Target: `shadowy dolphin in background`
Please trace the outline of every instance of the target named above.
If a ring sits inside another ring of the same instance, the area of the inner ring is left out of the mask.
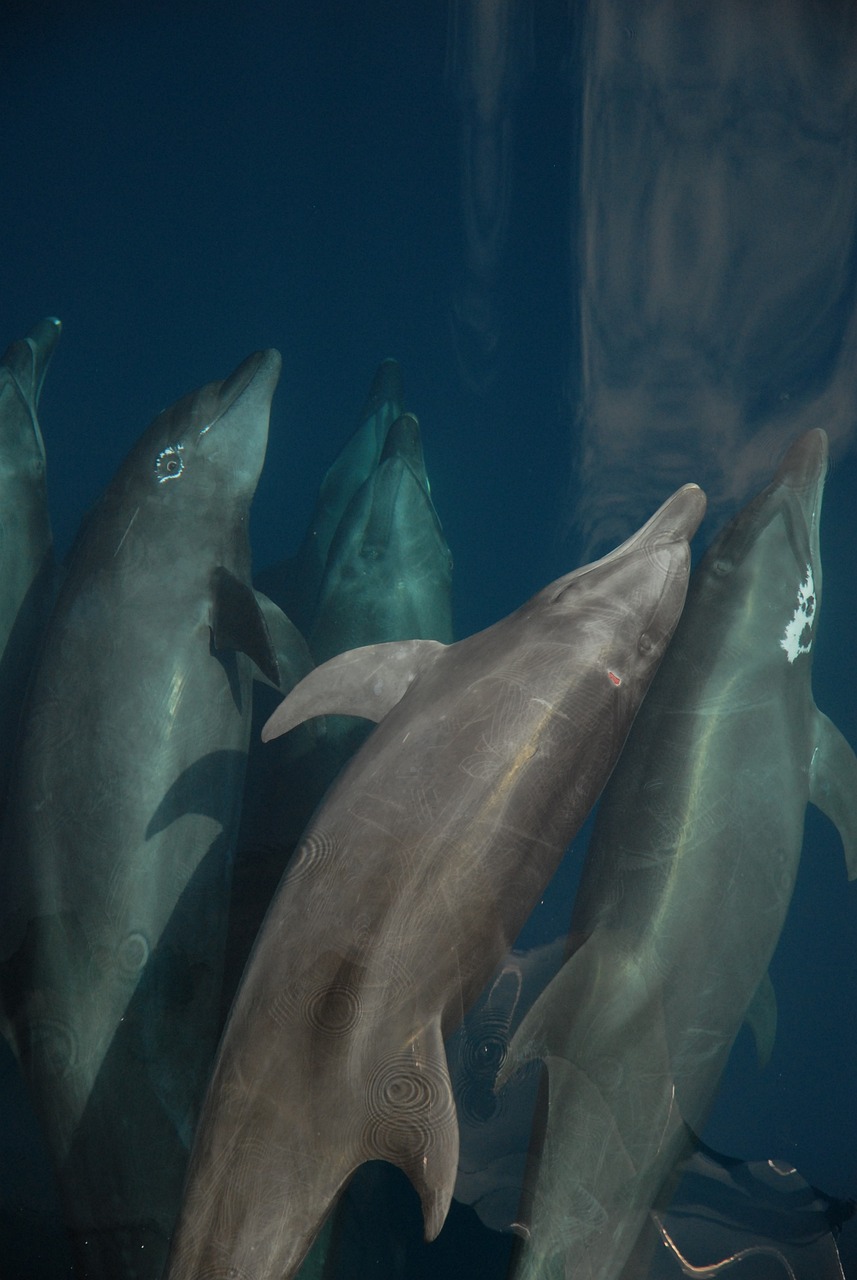
[[[197,1134],[168,1274],[174,1280],[231,1272],[264,1280],[293,1277],[343,1184],[365,1160],[386,1159],[406,1172],[420,1195],[428,1239],[443,1225],[456,1178],[459,1133],[443,1040],[455,1029],[523,925],[607,778],[682,610],[689,571],[689,540],[704,511],[704,494],[690,484],[674,494],[640,531],[606,558],[560,578],[507,618],[454,645],[417,641],[372,646],[340,655],[311,673],[282,704],[264,730],[265,739],[286,732],[309,716],[346,712],[381,722],[332,788],[307,830],[266,917],[227,1024]]]
[[[331,543],[312,628],[307,640],[317,665],[337,654],[369,643],[419,638],[434,639],[447,644],[452,642],[451,582],[452,558],[430,495],[418,422],[412,414],[403,414],[389,429],[379,462],[351,499]]]
[[[253,664],[271,681],[279,680],[277,649],[288,642],[291,624],[250,588],[249,510],[266,451],[270,405],[281,367],[277,351],[262,351],[246,359],[226,381],[209,384],[159,415],[140,439],[86,519],[73,548],[25,709],[0,865],[2,988],[19,1058],[55,1164],[78,1267],[88,1277],[159,1276],[177,1206],[190,1137],[218,1035],[221,970],[232,857],[247,752]]]
[[[45,449],[36,411],[44,379],[61,330],[60,320],[47,318],[34,327],[26,338],[11,343],[0,360],[0,814],[5,798],[9,765],[27,681],[49,611],[54,585],[52,537],[47,501]]]
[[[546,1136],[531,1198],[522,1215],[526,1238],[515,1274],[521,1280],[568,1276],[613,1280],[621,1274],[644,1222],[695,1132],[701,1131],[734,1040],[745,1018],[751,1021],[763,1062],[773,1045],[776,1011],[767,971],[786,916],[798,868],[807,802],[820,806],[841,833],[850,877],[857,875],[857,758],[840,733],[814,705],[811,684],[812,655],[821,597],[819,523],[827,461],[827,436],[813,429],[790,448],[772,481],[720,534],[693,575],[684,614],[601,802],[574,907],[571,937],[585,939],[523,1020],[496,1081],[499,1089],[520,1064],[538,1055],[547,1061],[550,1094]]]
[[[315,508],[301,546],[296,555],[264,570],[256,579],[260,588],[273,599],[305,634],[310,630],[330,547],[345,510],[359,488],[377,466],[390,425],[402,414],[404,396],[401,369],[395,360],[388,358],[379,365],[361,414],[359,425],[325,475],[320,486]]]

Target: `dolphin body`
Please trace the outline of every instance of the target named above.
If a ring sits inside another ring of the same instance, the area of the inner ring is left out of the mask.
[[[217,1041],[221,956],[228,904],[230,867],[248,743],[252,670],[278,680],[278,614],[250,589],[249,509],[266,450],[270,404],[281,366],[277,351],[251,355],[225,382],[209,384],[162,413],[142,436],[82,526],[67,568],[25,709],[0,867],[2,985],[16,1050],[55,1164],[81,1275],[158,1277],[177,1206],[192,1129]]]
[[[360,646],[394,640],[438,640],[447,645],[453,640],[452,559],[431,498],[418,423],[412,413],[403,413],[386,432],[380,459],[344,509],[329,550],[310,639],[312,659],[307,649],[305,676],[313,664]],[[235,869],[234,905],[224,997],[227,1010],[268,905],[312,812],[346,761],[367,738],[368,722],[350,717],[328,717],[318,733],[289,736],[266,746],[252,740]],[[276,707],[275,690],[256,688],[255,722],[260,728]],[[390,410],[390,361],[385,361],[376,377],[387,390],[380,398],[381,409]],[[369,415],[373,434],[379,427],[377,416]],[[363,430],[366,453],[371,453]]]
[[[332,539],[309,642],[317,664],[347,649],[396,640],[427,639],[452,642],[451,574],[453,561],[431,498],[417,418],[404,413],[387,429],[379,461],[347,504]],[[329,717],[308,745],[306,731],[266,744],[251,741],[237,858],[229,969],[224,990],[227,1010],[258,929],[288,861],[308,821],[330,783],[366,737],[370,726],[364,718]],[[254,721],[260,728],[276,707],[275,690],[257,688]],[[388,392],[369,401],[389,408],[392,361],[386,361],[377,375]],[[308,654],[305,674],[313,666]]]
[[[386,1159],[404,1171],[420,1194],[427,1238],[435,1237],[444,1221],[456,1178],[459,1136],[444,1043],[508,950],[607,778],[682,609],[689,569],[689,540],[704,511],[704,494],[691,484],[677,492],[636,535],[604,559],[559,579],[503,621],[454,645],[415,640],[347,652],[313,671],[282,704],[263,732],[270,739],[315,714],[359,714],[380,723],[338,779],[307,830],[266,917],[226,1027],[198,1129],[168,1273],[170,1280],[232,1275],[254,1280],[293,1277],[344,1182],[365,1160]]]
[[[28,676],[48,614],[54,587],[54,566],[46,487],[45,447],[36,411],[46,372],[61,331],[60,321],[49,317],[35,326],[26,338],[11,343],[0,360],[0,807],[5,795],[9,762]]]
[[[368,476],[346,507],[330,547],[309,644],[318,665],[341,652],[370,643],[419,638],[434,639],[447,644],[452,642],[451,578],[452,559],[430,495],[417,418],[405,413],[389,429],[377,468]]]
[[[794,442],[769,485],[720,533],[692,578],[685,611],[602,800],[574,905],[571,938],[585,940],[530,1010],[515,1034],[497,1082],[500,1088],[521,1063],[539,1055],[548,1065],[549,1105],[545,1143],[524,1221],[526,1236],[515,1273],[518,1280],[572,1276],[577,1280],[612,1280],[622,1274],[646,1218],[707,1115],[735,1036],[747,1018],[764,1062],[774,1038],[776,1011],[767,971],[789,907],[800,855],[806,805],[811,801],[830,817],[842,836],[850,876],[857,874],[857,757],[812,699],[811,667],[821,596],[819,521],[827,462],[827,436],[815,429]]]
[[[306,634],[310,629],[332,542],[344,513],[353,497],[378,465],[389,427],[403,412],[403,385],[400,365],[389,357],[378,366],[357,427],[323,478],[318,494],[315,508],[300,548],[295,556],[270,567],[258,576],[258,584]]]

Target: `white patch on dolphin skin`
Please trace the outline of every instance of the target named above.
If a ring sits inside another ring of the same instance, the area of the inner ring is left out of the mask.
[[[807,564],[806,577],[798,588],[798,598],[794,613],[787,625],[780,643],[787,655],[789,663],[793,663],[798,655],[810,652],[812,641],[812,630],[816,606],[814,583],[811,566]]]

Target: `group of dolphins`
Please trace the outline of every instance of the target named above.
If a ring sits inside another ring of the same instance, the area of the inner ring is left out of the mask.
[[[687,483],[614,552],[555,581],[490,628],[453,643],[450,554],[431,499],[416,418],[405,413],[398,365],[381,364],[358,429],[326,476],[300,552],[253,584],[247,517],[264,459],[280,356],[268,349],[159,414],[85,519],[64,567],[53,566],[37,401],[60,326],[46,319],[0,361],[0,452],[4,490],[0,688],[4,715],[3,831],[0,852],[0,986],[4,1031],[19,1061],[55,1170],[78,1275],[100,1280],[287,1280],[298,1273],[343,1189],[364,1161],[384,1160],[402,1169],[419,1194],[427,1239],[440,1233],[453,1196],[489,1204],[484,1183],[473,1191],[461,1042],[492,1000],[506,1008],[485,1088],[501,1102],[535,1059],[547,1064],[547,1110],[518,1211],[514,1280],[644,1280],[669,1255],[676,1275],[715,1275],[683,1257],[664,1209],[691,1157],[741,1023],[749,1021],[763,1062],[771,1050],[777,1016],[768,971],[795,884],[807,802],[820,806],[840,830],[850,877],[857,875],[857,757],[812,699],[811,668],[821,597],[819,523],[828,452],[825,432],[815,428],[793,442],[770,482],[720,534],[691,577],[690,543],[706,508],[702,490]],[[527,1009],[513,943],[600,795],[566,947]],[[813,1237],[813,1280],[842,1276],[828,1221]]]

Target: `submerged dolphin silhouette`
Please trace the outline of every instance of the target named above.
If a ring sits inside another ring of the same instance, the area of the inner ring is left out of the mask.
[[[219,994],[230,868],[249,734],[253,665],[277,680],[273,607],[251,591],[247,517],[265,455],[271,398],[281,369],[277,351],[250,356],[223,382],[212,383],[160,414],[144,433],[82,525],[51,620],[26,705],[0,865],[0,980],[17,1050],[59,1177],[66,1219],[75,1237],[79,1265],[90,1277],[120,1274],[134,1255],[135,1275],[158,1275],[177,1206],[190,1136],[219,1032]]]
[[[0,360],[0,811],[5,797],[7,774],[24,692],[49,610],[54,587],[52,536],[47,501],[45,448],[36,412],[44,379],[61,331],[60,320],[48,317],[35,326],[26,338],[11,343]]]
[[[268,739],[312,716],[340,712],[381,722],[334,785],[299,846],[266,918],[227,1024],[197,1134],[169,1271],[172,1280],[228,1274],[283,1280],[294,1275],[343,1184],[364,1160],[386,1159],[406,1172],[421,1196],[427,1237],[434,1238],[443,1223],[456,1179],[459,1135],[443,1039],[454,1030],[524,923],[607,778],[681,612],[689,568],[689,540],[704,511],[704,494],[693,484],[678,491],[633,537],[604,559],[560,578],[504,620],[458,643],[400,642],[343,653],[310,674],[282,704],[263,730]]]
[[[763,1061],[770,1052],[777,1017],[767,971],[791,901],[801,849],[806,805],[812,801],[835,823],[842,837],[850,877],[857,875],[857,758],[839,731],[814,705],[810,670],[821,595],[819,523],[827,460],[827,436],[815,429],[794,442],[769,485],[721,532],[692,577],[685,612],[602,800],[575,902],[571,930],[585,940],[529,1011],[515,1034],[497,1082],[500,1088],[520,1063],[539,1055],[548,1062],[550,1097],[545,1144],[526,1221],[528,1231],[516,1275],[527,1280],[566,1275],[612,1280],[620,1274],[655,1200],[695,1132],[701,1131],[731,1047],[745,1017],[751,1022]]]

